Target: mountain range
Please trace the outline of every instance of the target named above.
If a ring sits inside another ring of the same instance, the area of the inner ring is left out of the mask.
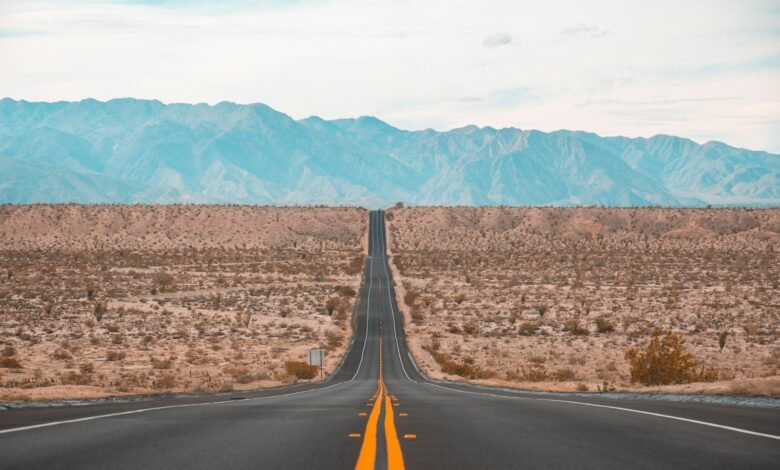
[[[263,104],[164,104],[155,100],[119,99],[102,102],[90,99],[74,102],[31,102],[6,98],[0,101],[0,203],[72,202],[87,203],[236,203],[281,205],[318,204],[381,207],[400,201],[415,205],[515,205],[700,206],[709,205],[760,206],[780,204],[780,155],[735,148],[719,142],[696,143],[688,139],[664,135],[647,138],[605,137],[585,132],[564,130],[547,133],[534,130],[469,126],[442,132],[432,130],[410,131],[398,129],[374,117],[328,120],[317,117],[296,120]]]

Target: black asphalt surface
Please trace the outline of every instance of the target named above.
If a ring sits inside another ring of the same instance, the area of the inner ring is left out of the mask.
[[[642,469],[647,468],[780,469],[780,410],[773,409],[645,400],[607,400],[597,396],[541,395],[430,381],[418,372],[408,353],[386,257],[383,212],[371,212],[369,253],[359,297],[356,336],[341,367],[324,382],[249,393],[176,398],[88,406],[0,411],[0,468],[63,468],[72,469],[181,468],[344,469],[356,466],[366,428],[367,412],[379,378],[381,343],[384,382],[390,394],[398,399],[393,411],[404,463],[409,469],[587,468]],[[376,468],[387,468],[383,408],[377,432]]]

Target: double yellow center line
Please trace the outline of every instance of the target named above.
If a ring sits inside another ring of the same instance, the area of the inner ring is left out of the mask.
[[[375,465],[377,446],[377,435],[379,418],[383,402],[385,406],[384,428],[387,454],[387,469],[392,470],[401,470],[405,468],[400,444],[395,427],[393,405],[383,380],[382,341],[381,335],[379,341],[380,349],[380,370],[377,391],[373,397],[374,403],[366,427],[359,457],[356,466],[356,470],[373,470]]]

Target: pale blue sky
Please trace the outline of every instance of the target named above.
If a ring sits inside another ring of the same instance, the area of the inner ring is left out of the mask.
[[[1,0],[0,5],[0,93],[17,99],[40,100],[108,99],[127,96],[186,102],[264,102],[299,119],[314,114],[328,118],[375,115],[399,127],[447,129],[468,124],[542,129],[582,129],[606,135],[648,136],[661,133],[685,136],[698,141],[721,140],[736,146],[780,152],[780,1],[560,0],[537,1],[461,0],[239,0],[219,2],[175,0],[117,1],[83,0]]]

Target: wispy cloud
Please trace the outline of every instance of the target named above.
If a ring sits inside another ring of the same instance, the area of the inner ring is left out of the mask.
[[[610,32],[606,30],[602,29],[598,26],[590,24],[581,23],[566,28],[561,32],[565,35],[572,36],[588,36],[596,39],[604,37],[610,34]]]
[[[488,35],[483,41],[483,45],[487,48],[493,48],[508,45],[512,42],[512,37],[509,33],[505,32],[499,32]]]
[[[598,106],[618,106],[637,107],[660,106],[695,103],[703,103],[722,102],[739,100],[739,97],[703,97],[699,98],[664,98],[641,100],[607,99],[588,100],[576,105],[581,107]]]
[[[222,0],[218,2],[211,0],[104,0],[108,3],[114,3],[132,5],[158,6],[181,9],[202,8],[207,8],[217,10],[249,10],[279,8],[291,8],[327,2],[331,0]]]
[[[48,34],[48,32],[42,30],[28,29],[1,28],[0,28],[0,38],[10,38]]]

